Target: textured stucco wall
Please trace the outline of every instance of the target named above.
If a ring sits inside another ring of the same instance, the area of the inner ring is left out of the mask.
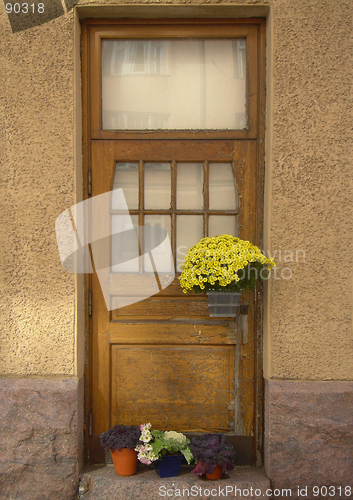
[[[352,3],[346,0],[314,1],[273,1],[273,31],[272,46],[273,60],[272,91],[270,107],[273,123],[271,151],[273,164],[269,165],[272,175],[271,198],[269,202],[270,218],[269,235],[272,253],[282,251],[279,268],[290,267],[294,276],[289,280],[273,280],[271,284],[270,315],[271,357],[270,377],[278,378],[320,380],[324,379],[351,380],[353,375],[352,294],[353,217],[352,210],[352,66]],[[284,255],[291,256],[283,250],[305,250],[305,263],[300,253],[297,262],[284,262]]]
[[[3,168],[1,183],[2,208],[1,213],[1,266],[3,273],[2,298],[0,373],[11,374],[74,374],[74,279],[61,268],[55,240],[54,223],[57,216],[74,201],[73,118],[73,18],[72,14],[24,31],[12,33],[3,4],[0,8],[1,40],[0,64],[1,68],[1,114],[2,118],[1,135],[1,161]]]
[[[296,0],[278,0],[266,1],[249,0],[217,3],[220,12],[225,5],[247,12],[242,6],[271,6],[270,31],[268,42],[269,73],[268,78],[266,220],[265,248],[276,254],[279,272],[284,267],[291,267],[292,279],[273,279],[269,289],[266,340],[266,376],[276,378],[324,380],[325,379],[353,379],[352,292],[352,161],[351,144],[352,124],[350,111],[352,71],[351,48],[351,27],[352,3],[347,0]],[[1,213],[1,267],[3,271],[0,368],[1,374],[75,375],[75,294],[73,277],[65,273],[59,264],[53,224],[60,213],[75,202],[74,129],[74,10],[45,24],[12,34],[4,8],[0,6],[1,42],[1,161],[4,169],[1,181],[3,205]],[[164,2],[169,5],[202,6],[203,12],[193,9],[192,16],[205,15],[208,2],[197,0],[190,2]],[[300,253],[299,262],[284,262],[285,250],[305,252],[305,263]],[[114,5],[116,1],[78,1],[81,6]],[[163,3],[157,2],[131,2],[126,8],[139,4],[159,6]]]

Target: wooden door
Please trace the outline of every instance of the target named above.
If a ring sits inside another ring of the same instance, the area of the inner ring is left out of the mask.
[[[97,443],[98,435],[116,423],[137,425],[149,420],[155,428],[191,432],[224,432],[234,434],[236,429],[235,407],[239,408],[235,387],[235,348],[238,341],[237,325],[233,318],[218,319],[209,317],[206,295],[183,294],[180,288],[178,274],[171,285],[152,297],[128,306],[108,311],[97,276],[93,276],[93,329],[92,362],[95,369],[93,377],[93,425]],[[131,215],[138,215],[140,221],[154,213],[170,218],[170,236],[176,259],[178,216],[184,216],[183,224],[187,224],[185,217],[202,217],[203,237],[208,235],[211,217],[224,217],[239,221],[239,234],[242,239],[254,240],[256,227],[256,209],[254,191],[256,184],[256,144],[250,141],[124,141],[94,141],[92,145],[92,195],[96,196],[112,190],[116,163],[139,164],[138,195],[139,200],[138,209],[129,211]],[[171,185],[170,207],[164,210],[146,209],[143,203],[144,178],[143,167],[151,162],[170,163]],[[234,175],[234,186],[241,194],[238,210],[211,210],[208,201],[208,171],[214,164],[220,170],[222,165],[229,165]],[[201,164],[204,172],[203,208],[199,210],[180,210],[176,204],[178,185],[176,177],[178,165]],[[119,275],[125,297],[136,295],[136,275]],[[253,304],[253,296],[248,296],[248,301]],[[252,327],[252,314],[249,321]]]
[[[84,157],[87,174],[85,181],[86,194],[93,197],[109,192],[115,187],[115,173],[119,165],[132,165],[137,175],[137,205],[129,211],[141,227],[155,218],[167,220],[176,269],[180,271],[178,226],[187,234],[195,232],[195,244],[199,238],[200,224],[190,224],[191,219],[201,221],[201,237],[229,232],[222,229],[216,233],[218,216],[234,222],[231,233],[261,246],[263,163],[263,117],[264,25],[263,20],[205,20],[187,20],[133,21],[84,21],[83,29]],[[97,274],[87,279],[89,336],[87,344],[89,355],[86,373],[86,399],[88,455],[91,462],[105,462],[105,456],[99,441],[99,435],[115,424],[136,424],[151,422],[154,428],[188,432],[222,432],[237,438],[239,463],[252,463],[261,447],[262,397],[261,353],[261,291],[243,293],[243,301],[248,304],[248,334],[242,337],[233,318],[209,318],[206,296],[181,293],[177,271],[174,283],[149,298],[115,309],[116,297],[110,297],[114,309],[108,312]],[[247,126],[240,130],[106,130],[102,122],[101,40],[105,38],[139,39],[188,38],[230,38],[245,37],[248,49],[247,68]],[[146,204],[145,172],[150,164],[170,166],[170,205],[162,207]],[[182,164],[191,170],[202,165],[201,206],[181,208],[178,202],[178,170]],[[210,174],[215,179],[224,167],[231,170],[238,204],[232,209],[210,204]],[[136,293],[138,275],[118,276],[126,298]],[[102,224],[110,225],[115,213],[113,208]]]

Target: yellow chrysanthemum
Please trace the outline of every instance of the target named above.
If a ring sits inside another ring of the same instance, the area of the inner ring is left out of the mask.
[[[222,235],[209,238],[203,238],[198,244],[191,248],[185,258],[185,262],[181,276],[179,278],[181,286],[184,292],[194,289],[195,291],[223,287],[231,288],[243,286],[243,288],[253,288],[257,278],[254,274],[256,270],[260,272],[262,268],[271,269],[275,264],[272,258],[266,258],[258,247],[247,241],[228,235]],[[261,274],[259,278],[264,278]],[[245,275],[248,271],[248,277]]]

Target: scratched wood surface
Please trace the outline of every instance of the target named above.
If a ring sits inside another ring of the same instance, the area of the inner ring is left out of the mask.
[[[234,321],[210,322],[208,324],[200,323],[180,322],[160,323],[134,322],[128,323],[111,324],[108,337],[111,344],[128,343],[128,342],[141,344],[152,343],[185,344],[229,344],[236,345],[238,338],[238,329],[237,325]]]
[[[208,302],[206,296],[199,296],[197,297],[151,297],[149,298],[131,305],[124,306],[124,298],[117,300],[121,308],[114,309],[112,316],[112,320],[124,317],[147,318],[169,318],[184,317],[187,313],[189,318],[196,317],[208,319],[209,313]],[[113,300],[113,308],[114,306],[114,298]]]
[[[94,433],[98,434],[116,423],[134,418],[145,420],[157,419],[158,425],[166,425],[177,430],[201,429],[207,431],[219,429],[235,432],[234,409],[234,353],[237,342],[237,331],[234,320],[219,320],[208,316],[207,297],[182,293],[177,277],[171,286],[154,296],[111,312],[106,311],[98,280],[95,275],[93,288],[94,310],[93,329],[96,333],[93,337],[93,365],[99,368],[93,376],[93,393],[95,402]],[[185,143],[162,141],[137,141],[124,141],[122,145],[112,141],[95,141],[92,148],[92,162],[95,167],[92,173],[94,195],[110,191],[116,159],[142,158],[148,160],[157,158],[161,161],[190,156],[194,160],[204,158],[206,153],[214,160],[232,161],[240,196],[239,223],[241,236],[252,241],[255,230],[254,191],[256,187],[256,177],[253,171],[256,164],[256,142],[213,141],[205,147],[198,141],[192,141],[186,149]],[[241,433],[251,436],[254,411],[254,377],[253,332],[248,346],[243,347],[237,368],[238,384],[237,396],[242,420]],[[146,387],[150,402],[139,400],[135,409],[129,394],[135,399],[142,387]],[[210,394],[216,394],[219,381],[223,376],[223,385],[221,391],[223,399],[211,404]],[[169,379],[167,359],[172,359],[175,364],[174,380]],[[129,372],[128,385],[121,385],[121,369],[125,366]],[[133,294],[134,290],[127,284],[124,292],[128,295]],[[219,365],[219,371],[213,372],[211,364]],[[102,225],[109,224],[109,218],[100,220]],[[163,376],[156,377],[155,365]],[[249,328],[253,329],[253,321],[249,317]],[[188,373],[188,377],[182,380],[181,373]],[[147,370],[141,374],[141,365]],[[188,366],[192,366],[192,372],[187,371]],[[189,413],[190,419],[189,424],[186,417]],[[150,365],[150,372],[145,366]]]
[[[254,409],[255,387],[254,381],[255,377],[255,333],[254,310],[254,292],[248,291],[243,292],[242,301],[249,303],[248,314],[249,339],[247,344],[239,343],[239,351],[237,371],[237,379],[239,384],[238,395],[240,411],[238,429],[241,434],[248,436],[252,434],[254,426]],[[238,166],[236,173],[239,190],[241,193],[240,202],[239,225],[239,237],[250,242],[256,242],[257,187],[257,169],[253,168],[248,168],[248,164],[256,165],[257,147],[256,142],[247,142],[245,148],[244,155],[241,162],[241,157],[235,162]]]
[[[142,346],[112,345],[112,421],[118,421],[123,424],[139,424],[148,418],[154,428],[163,429],[171,428],[182,431],[199,430],[208,431],[215,430],[232,431],[234,414],[231,402],[233,398],[234,362],[234,349],[231,345],[217,346],[179,346],[148,345]]]

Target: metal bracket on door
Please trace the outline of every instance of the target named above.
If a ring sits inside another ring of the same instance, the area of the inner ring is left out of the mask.
[[[92,175],[91,171],[88,171],[88,195],[91,196],[92,194]]]

